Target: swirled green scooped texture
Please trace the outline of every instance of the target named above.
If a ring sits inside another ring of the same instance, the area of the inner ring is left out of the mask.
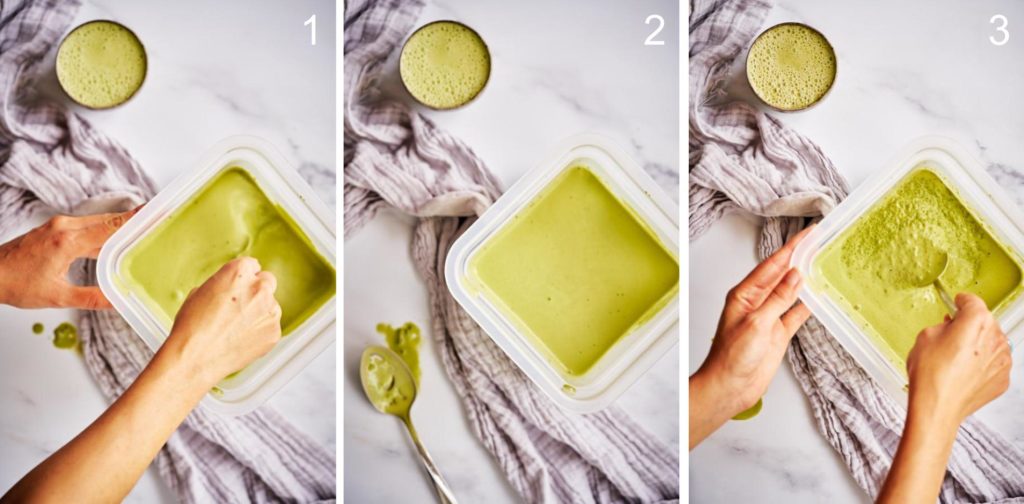
[[[899,369],[904,369],[907,356],[922,329],[940,322],[948,312],[934,284],[921,284],[922,273],[934,269],[937,254],[948,254],[948,263],[940,278],[943,285],[952,293],[971,292],[981,297],[992,311],[1021,293],[1022,287],[1022,270],[1019,258],[1010,254],[936,173],[924,166],[911,172],[875,205],[824,249],[814,261],[815,273],[825,280],[824,289],[835,300],[880,343],[880,348]]]

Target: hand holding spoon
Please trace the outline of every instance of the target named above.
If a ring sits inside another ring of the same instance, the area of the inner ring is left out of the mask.
[[[433,483],[442,503],[456,503],[455,498],[426,450],[421,443],[411,420],[411,408],[416,397],[417,389],[412,373],[402,359],[389,349],[376,346],[369,346],[362,355],[360,365],[360,376],[363,389],[368,399],[378,411],[398,417],[403,421],[417,449],[418,454]]]

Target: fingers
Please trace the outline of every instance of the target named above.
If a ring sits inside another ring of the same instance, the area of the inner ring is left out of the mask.
[[[790,309],[797,300],[799,286],[802,284],[802,278],[800,272],[796,269],[792,267],[788,272],[769,294],[761,306],[756,311],[757,314],[768,318],[775,319],[779,318]]]
[[[100,214],[83,217],[70,217],[69,229],[66,230],[71,236],[70,242],[73,246],[72,252],[82,257],[95,258],[105,242],[133,216],[142,208],[141,206],[127,212]]]
[[[277,284],[276,277],[270,271],[259,271],[256,275],[258,288],[262,290],[267,289],[272,294],[276,292]]]
[[[801,231],[782,247],[760,264],[730,292],[730,298],[741,303],[744,308],[751,311],[758,308],[772,292],[790,269],[789,263],[793,252],[798,244],[814,226],[813,225]]]
[[[270,271],[260,271],[256,276],[256,281],[254,284],[254,294],[257,299],[257,303],[265,309],[262,316],[267,318],[268,323],[268,327],[272,332],[275,340],[281,338],[281,330],[280,323],[282,315],[282,308],[274,296],[277,286],[277,281],[275,276]],[[259,299],[262,295],[264,299]]]
[[[279,322],[282,312],[280,305],[274,296],[277,286],[277,280],[273,273],[266,271],[261,271],[255,275],[257,279],[254,285],[254,291],[257,296],[261,294],[265,295],[270,305],[268,315],[274,320]]]
[[[988,312],[987,307],[982,299],[976,295],[967,292],[963,292],[956,295],[955,303],[958,308],[958,312],[974,312],[981,313]]]
[[[791,336],[807,321],[811,313],[809,309],[802,303],[797,303],[780,318],[787,335]]]
[[[71,286],[65,293],[60,301],[62,307],[90,310],[112,309],[112,305],[102,293],[98,287],[91,287]]]
[[[252,257],[246,257],[242,256],[231,261],[225,267],[229,268],[241,278],[247,278],[255,275],[260,272],[261,268],[259,261]]]
[[[978,335],[994,323],[992,316],[985,303],[980,297],[970,293],[959,293],[955,299],[955,303],[958,308],[957,313],[952,322],[953,326],[959,328],[966,334]]]

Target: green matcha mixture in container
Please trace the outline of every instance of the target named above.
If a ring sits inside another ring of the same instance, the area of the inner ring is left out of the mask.
[[[806,280],[799,296],[821,323],[896,401],[906,404],[906,360],[920,330],[939,323],[949,312],[934,281],[938,281],[950,293],[970,292],[984,299],[1015,346],[1024,339],[1024,331],[1016,330],[1024,317],[1024,215],[1002,192],[979,163],[946,138],[932,137],[917,140],[891,169],[880,172],[877,178],[859,188],[834,210],[803,240],[794,253],[792,263],[801,270]]]
[[[335,294],[335,270],[314,248],[308,238],[283,209],[271,202],[250,173],[241,167],[231,166],[222,171],[185,204],[164,220],[126,254],[123,265],[128,287],[137,295],[148,302],[169,325],[190,292],[198,287],[229,261],[244,256],[257,258],[263,270],[273,273],[277,281],[275,296],[282,309],[282,335],[287,336]]]
[[[455,242],[446,260],[446,279],[454,297],[521,369],[556,403],[578,413],[598,410],[608,405],[677,341],[679,284],[677,208],[638,165],[602,137],[586,136],[571,139],[562,155],[524,176]]]
[[[312,190],[271,146],[254,137],[233,137],[218,143],[200,163],[200,168],[177,179],[149,202],[104,245],[98,258],[98,282],[106,297],[152,350],[157,350],[168,336],[175,316],[189,293],[231,260],[243,256],[256,257],[262,269],[272,272],[278,281],[275,296],[282,308],[282,339],[267,355],[221,381],[205,401],[213,408],[230,415],[245,414],[261,404],[334,341],[336,283],[334,214],[322,204]]]

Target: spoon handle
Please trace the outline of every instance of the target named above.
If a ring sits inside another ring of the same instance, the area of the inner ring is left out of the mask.
[[[419,456],[422,463],[430,477],[440,500],[441,504],[456,504],[455,497],[427,451],[420,441],[417,433],[412,423],[410,416],[406,415],[402,419],[416,447]]]
[[[957,312],[957,308],[953,299],[949,292],[940,280],[936,279],[934,283],[940,295],[941,299],[947,308],[950,316],[955,317]]]

